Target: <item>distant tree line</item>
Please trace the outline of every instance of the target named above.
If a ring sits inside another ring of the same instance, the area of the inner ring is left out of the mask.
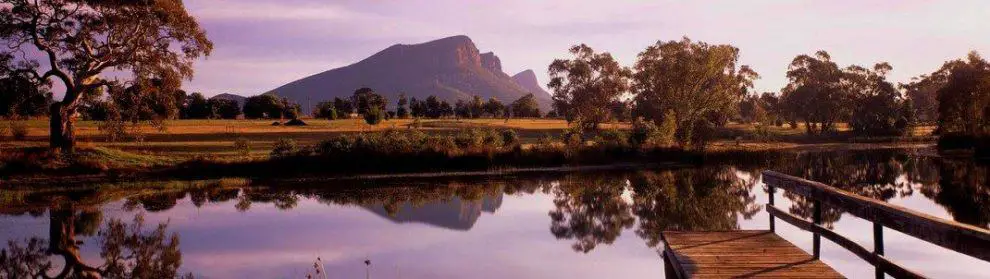
[[[597,52],[585,44],[570,47],[571,59],[557,59],[547,68],[551,78],[547,86],[553,91],[553,112],[584,129],[597,129],[598,124],[610,121],[630,121],[640,118],[662,125],[676,126],[673,130],[677,142],[684,147],[702,145],[714,135],[713,131],[733,120],[744,123],[756,123],[762,127],[788,125],[792,128],[802,127],[809,136],[834,135],[840,123],[847,123],[853,134],[859,136],[905,136],[916,123],[938,123],[937,133],[943,136],[986,137],[990,130],[990,65],[974,51],[964,60],[947,61],[939,71],[916,78],[911,83],[896,85],[886,79],[893,67],[884,61],[869,67],[855,65],[840,67],[825,50],[795,57],[789,65],[787,75],[789,82],[780,92],[752,93],[753,81],[760,76],[747,66],[738,64],[739,49],[730,45],[713,45],[684,38],[678,41],[658,42],[641,52],[632,68],[623,67],[607,52]]]
[[[414,97],[410,99],[404,93],[400,94],[394,110],[387,110],[388,99],[381,95],[376,93],[371,88],[360,88],[349,98],[342,98],[336,97],[332,100],[319,102],[312,110],[313,117],[333,120],[349,118],[356,115],[372,122],[376,122],[378,118],[387,119],[392,118],[429,118],[433,119],[446,118],[477,118],[542,117],[538,104],[533,94],[528,94],[507,105],[496,98],[492,97],[485,101],[481,96],[475,96],[468,100],[457,100],[454,105],[432,94],[422,101]]]

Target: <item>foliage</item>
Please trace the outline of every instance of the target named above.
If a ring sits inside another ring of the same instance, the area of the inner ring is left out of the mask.
[[[39,83],[26,74],[17,71],[12,63],[13,56],[9,54],[0,52],[0,117],[31,116],[39,116],[47,113],[48,107],[53,101],[53,97],[50,91],[50,85],[43,83]]]
[[[372,89],[365,87],[356,90],[352,97],[353,104],[355,104],[358,114],[365,115],[376,109],[383,114],[386,109],[387,99],[383,96],[374,92]]]
[[[292,139],[286,138],[281,138],[276,141],[270,154],[271,158],[281,158],[293,155],[298,151],[298,147],[296,142]]]
[[[25,140],[28,134],[29,130],[27,124],[22,121],[9,121],[9,127],[10,133],[13,139],[20,141]]]
[[[243,110],[244,118],[251,119],[280,119],[285,109],[283,102],[276,96],[272,94],[263,94],[261,95],[253,96],[246,98]]]
[[[886,81],[886,75],[892,68],[887,63],[879,63],[871,70],[856,66],[849,67],[846,71],[847,88],[851,91],[853,110],[849,122],[854,134],[864,136],[898,136],[906,134],[913,121],[913,109],[908,108],[911,103],[901,99],[900,94],[890,82]]]
[[[653,145],[659,145],[664,144],[659,141],[661,135],[661,130],[655,125],[653,121],[646,120],[639,116],[633,123],[629,139],[630,144],[635,147],[641,147]]]
[[[611,111],[606,109],[612,101],[616,100],[629,89],[628,80],[631,74],[629,69],[621,66],[608,52],[596,53],[587,45],[582,44],[573,46],[568,50],[575,57],[571,59],[555,59],[549,67],[550,81],[548,85],[553,92],[554,108],[570,121],[580,118],[585,129],[597,129],[597,124],[611,120]]]
[[[50,142],[52,148],[73,149],[74,143],[72,117],[78,110],[84,94],[118,83],[122,76],[131,77],[133,85],[147,85],[148,81],[161,80],[167,90],[158,90],[164,94],[172,93],[182,79],[193,77],[193,62],[212,51],[213,46],[195,19],[188,13],[180,0],[168,0],[118,3],[120,2],[55,0],[23,1],[5,0],[0,12],[0,37],[7,42],[19,42],[5,45],[11,53],[20,54],[18,65],[29,65],[20,70],[39,83],[47,83],[56,78],[64,85],[63,99],[52,106]],[[45,58],[44,73],[36,72],[37,63],[32,55],[40,52]],[[100,76],[105,71],[125,72],[130,75],[116,75],[114,82]]]
[[[366,123],[370,125],[377,125],[383,121],[385,117],[385,112],[377,107],[373,107],[364,113],[363,116]]]
[[[636,72],[633,76],[633,89],[636,105],[636,114],[658,123],[663,122],[669,111],[676,115],[678,140],[685,146],[694,146],[709,140],[706,136],[701,136],[712,126],[724,124],[735,112],[739,101],[753,85],[752,81],[760,76],[746,65],[738,65],[739,51],[736,47],[729,45],[712,45],[702,42],[694,42],[684,37],[681,41],[658,42],[639,54],[635,67]]]
[[[530,93],[512,102],[510,105],[511,112],[513,117],[522,118],[538,118],[542,116],[539,107],[539,105],[535,99],[535,96],[531,93]]]
[[[353,103],[348,99],[343,99],[335,97],[333,102],[333,106],[336,111],[336,115],[338,119],[345,119],[350,118],[350,115],[353,111]]]
[[[241,110],[239,105],[238,105],[237,101],[229,99],[219,98],[214,98],[208,99],[207,105],[210,111],[210,118],[215,119],[235,119],[241,114]]]
[[[250,155],[250,143],[248,139],[244,137],[239,137],[234,141],[233,146],[234,148],[237,153],[242,156],[246,156]]]
[[[791,82],[783,90],[782,104],[795,121],[804,121],[807,133],[811,135],[818,135],[835,131],[835,124],[849,117],[852,109],[851,102],[853,96],[850,91],[845,88],[845,74],[836,63],[831,61],[831,57],[826,51],[818,51],[815,56],[799,55],[791,62],[787,75]]]
[[[202,94],[198,92],[194,92],[187,97],[185,101],[185,105],[182,110],[181,114],[182,118],[189,119],[205,119],[210,117],[212,111],[210,107],[206,98]]]
[[[329,101],[322,101],[317,104],[314,108],[312,114],[313,118],[321,118],[330,120],[334,120],[338,118],[337,111],[335,107],[333,102]]]
[[[405,93],[400,93],[397,103],[396,112],[396,117],[401,119],[405,119],[410,117],[409,102],[407,98]]]
[[[939,121],[938,132],[944,134],[959,134],[979,137],[990,135],[990,64],[977,53],[972,51],[966,60],[956,60],[947,62],[940,70],[931,76],[936,77],[945,77],[945,84],[937,90],[939,107],[938,112]]]

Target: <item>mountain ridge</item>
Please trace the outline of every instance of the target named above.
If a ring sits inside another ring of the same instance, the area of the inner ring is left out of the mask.
[[[494,97],[505,103],[511,102],[531,92],[535,94],[542,108],[549,108],[550,97],[547,93],[541,95],[529,88],[518,83],[510,76],[502,71],[502,60],[493,52],[481,53],[470,38],[463,35],[459,35],[417,44],[395,44],[353,64],[325,71],[290,82],[269,91],[265,94],[275,94],[305,106],[313,105],[317,102],[332,99],[336,97],[350,97],[357,88],[368,87],[387,98],[389,107],[393,108],[400,93],[404,93],[410,98],[424,99],[432,94],[442,99],[452,103],[460,99],[466,100],[476,95],[486,98]]]

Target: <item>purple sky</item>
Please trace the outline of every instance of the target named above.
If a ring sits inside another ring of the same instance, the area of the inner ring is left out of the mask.
[[[187,9],[198,18],[215,44],[214,54],[196,65],[196,78],[184,86],[190,92],[199,91],[209,96],[221,93],[254,95],[306,76],[353,63],[395,43],[418,43],[454,35],[469,35],[482,52],[493,51],[501,58],[504,70],[510,74],[533,68],[542,84],[547,82],[546,67],[555,58],[567,57],[567,47],[584,42],[597,50],[611,52],[623,65],[631,66],[640,51],[659,40],[676,40],[684,36],[711,43],[728,43],[741,48],[741,63],[750,65],[763,76],[756,83],[757,91],[777,91],[786,84],[785,74],[788,63],[797,55],[824,49],[841,65],[857,64],[868,66],[879,61],[889,61],[894,68],[889,77],[896,82],[907,82],[911,77],[933,71],[946,60],[964,57],[971,49],[990,56],[990,1],[981,0],[961,1],[864,1],[841,0],[819,1],[608,1],[590,0],[546,1],[504,0],[496,1],[426,0],[385,1],[381,0],[327,1],[305,0],[186,0]]]

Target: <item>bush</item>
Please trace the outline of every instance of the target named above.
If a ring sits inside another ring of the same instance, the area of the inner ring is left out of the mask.
[[[364,118],[367,124],[372,125],[376,125],[380,123],[384,120],[385,116],[385,113],[381,110],[379,108],[375,107],[370,109],[364,114]]]
[[[500,132],[502,139],[502,143],[506,146],[514,146],[518,144],[519,142],[519,137],[516,131],[511,129],[505,129]]]
[[[664,145],[661,130],[652,121],[646,120],[639,116],[633,123],[629,138],[629,143],[635,147],[641,147],[651,145]],[[665,118],[665,122],[670,118]]]
[[[234,148],[237,153],[242,156],[246,156],[250,155],[250,148],[248,139],[243,137],[238,137],[234,142]]]
[[[25,140],[28,134],[28,128],[27,124],[23,121],[10,121],[10,132],[12,137],[16,140]]]
[[[458,133],[454,136],[454,141],[459,148],[465,149],[481,147],[483,144],[485,138],[485,134],[481,131],[477,129],[471,129],[466,131],[462,131]]]
[[[600,132],[595,139],[596,143],[603,146],[614,147],[620,147],[624,146],[629,142],[629,138],[627,134],[623,132],[616,129],[605,129]]]
[[[296,142],[291,139],[281,138],[274,143],[273,149],[270,154],[271,157],[276,158],[286,157],[292,155],[296,152],[298,148]]]
[[[124,140],[128,134],[126,128],[126,122],[120,119],[109,119],[104,121],[100,122],[98,129],[104,137],[107,142],[115,142]]]

